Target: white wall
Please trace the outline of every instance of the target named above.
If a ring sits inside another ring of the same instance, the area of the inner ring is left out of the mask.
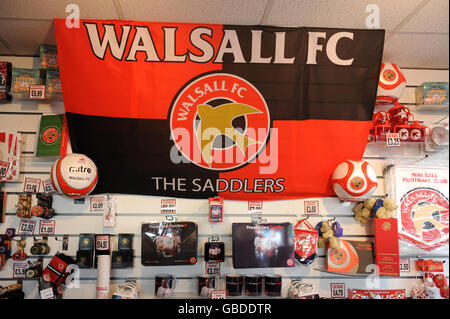
[[[324,266],[325,256],[324,250],[320,250],[317,262],[308,267],[298,265],[294,268],[260,269],[233,269],[231,254],[231,222],[250,222],[247,210],[247,202],[225,201],[225,221],[220,224],[208,224],[208,200],[177,199],[177,214],[180,220],[190,220],[198,223],[199,231],[198,264],[191,266],[151,267],[142,267],[140,257],[140,247],[141,243],[140,226],[143,221],[159,221],[164,220],[160,213],[160,197],[129,195],[119,195],[117,226],[113,229],[103,229],[102,214],[89,212],[89,199],[83,206],[61,196],[55,195],[53,206],[58,215],[54,218],[56,222],[56,235],[60,240],[64,234],[69,234],[69,250],[65,253],[74,257],[78,248],[78,233],[134,233],[135,265],[134,269],[120,269],[111,271],[111,290],[127,279],[136,279],[143,292],[143,297],[152,299],[154,290],[154,275],[160,273],[171,273],[179,279],[175,297],[196,298],[197,276],[205,271],[203,256],[203,245],[211,235],[218,235],[225,242],[227,259],[221,266],[222,274],[237,272],[244,274],[251,273],[275,273],[283,275],[283,296],[286,296],[291,278],[301,278],[307,282],[314,283],[316,290],[323,297],[330,297],[330,283],[345,283],[346,288],[364,288],[366,276],[354,277],[333,274],[315,270]],[[0,104],[0,129],[11,130],[21,132],[23,137],[21,178],[30,177],[46,179],[52,163],[34,157],[37,134],[41,115],[59,114],[64,112],[63,102],[55,102],[48,104],[14,99],[10,104]],[[375,168],[380,181],[376,196],[383,196],[386,192],[383,174],[386,164],[395,161],[410,163],[416,162],[426,156],[423,147],[415,145],[392,150],[380,145],[368,145],[365,157]],[[427,112],[414,110],[414,88],[424,81],[448,81],[448,70],[424,70],[404,69],[408,87],[400,101],[410,107],[417,119],[430,126],[448,115],[448,112]],[[336,217],[344,228],[344,237],[353,240],[374,240],[373,221],[364,226],[355,221],[350,207],[342,207],[336,198],[319,198],[321,213]],[[264,201],[263,217],[269,222],[296,222],[297,214],[303,214],[303,200]],[[15,216],[15,206],[19,192],[23,191],[23,183],[3,183],[0,190],[7,192],[7,214],[5,223],[0,225],[0,234],[10,227],[18,228],[19,218]],[[81,287],[67,290],[64,298],[95,298],[96,276],[96,269],[82,269],[80,275]],[[408,294],[416,282],[417,273],[413,270],[408,273],[402,273],[401,277],[382,277],[379,289],[398,288],[406,288]],[[14,67],[37,67],[37,58],[0,57],[0,61],[11,61]],[[12,272],[14,262],[10,259],[0,272],[0,287],[13,283]],[[39,298],[36,280],[24,280],[24,290],[27,298]],[[44,266],[57,251],[61,251],[61,243],[50,237],[49,242],[51,250],[50,255],[44,259]],[[448,147],[444,152],[429,153],[433,161],[448,164]],[[448,277],[448,254],[438,257],[445,260],[445,273]],[[32,245],[33,240],[31,235],[27,240],[27,253]],[[416,256],[400,256],[409,259],[413,267]],[[322,219],[316,217],[309,220],[314,225]],[[17,250],[14,243],[13,251]]]

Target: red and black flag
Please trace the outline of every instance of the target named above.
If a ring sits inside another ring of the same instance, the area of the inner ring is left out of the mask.
[[[98,165],[100,177],[95,192],[123,193],[196,198],[208,198],[218,194],[226,199],[248,200],[253,199],[280,199],[333,196],[330,177],[338,163],[349,158],[360,159],[364,152],[373,113],[384,40],[384,30],[369,30],[314,28],[286,28],[280,27],[138,22],[109,20],[82,20],[79,28],[68,28],[64,19],[55,19],[61,81],[68,126],[73,152],[86,154]]]

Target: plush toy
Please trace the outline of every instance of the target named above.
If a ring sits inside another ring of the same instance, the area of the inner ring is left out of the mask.
[[[370,198],[362,202],[358,203],[353,209],[355,214],[354,218],[358,221],[364,224],[367,222],[370,217],[385,218],[395,218],[394,210],[398,207],[393,199],[387,198],[383,200],[374,198]]]
[[[330,225],[329,221],[324,221],[317,224],[315,228],[319,233],[318,248],[326,248],[327,242],[329,243],[331,249],[339,249],[340,245],[340,238],[343,234],[343,230],[339,223],[335,221]]]

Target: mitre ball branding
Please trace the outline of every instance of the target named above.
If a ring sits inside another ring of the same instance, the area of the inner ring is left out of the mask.
[[[361,159],[369,132],[378,83],[384,37],[384,31],[378,30],[221,25],[104,20],[81,20],[80,28],[68,30],[63,19],[55,19],[61,81],[72,148],[75,152],[85,154],[101,168],[101,177],[93,193],[123,193],[192,198],[209,198],[219,195],[225,199],[250,200],[334,196],[329,178],[337,164],[348,158]]]

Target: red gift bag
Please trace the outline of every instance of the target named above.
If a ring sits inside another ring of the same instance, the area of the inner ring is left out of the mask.
[[[299,220],[294,227],[294,238],[295,246],[294,244],[295,256],[296,260],[301,264],[308,265],[315,261],[317,257],[317,251],[318,233],[307,220],[307,218]],[[303,224],[306,228],[301,228]]]

